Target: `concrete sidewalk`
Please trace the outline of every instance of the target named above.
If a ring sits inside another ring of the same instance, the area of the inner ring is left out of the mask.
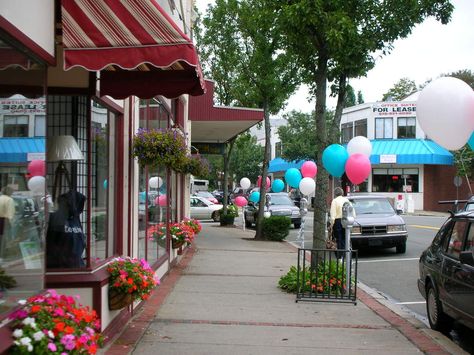
[[[118,338],[102,352],[109,354],[292,354],[382,354],[437,354],[464,353],[441,334],[427,329],[423,324],[413,319],[406,319],[387,306],[386,300],[380,299],[368,289],[359,286],[357,305],[349,304],[295,302],[295,295],[283,292],[277,287],[278,281],[297,261],[297,251],[286,243],[258,241],[253,240],[254,231],[244,231],[234,227],[222,227],[214,224],[205,224],[193,247],[189,248],[178,266],[174,268]]]

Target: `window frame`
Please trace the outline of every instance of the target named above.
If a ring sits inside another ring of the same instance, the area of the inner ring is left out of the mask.
[[[374,135],[375,139],[393,139],[393,118],[391,117],[377,117],[375,118],[374,131]],[[383,132],[382,137],[379,136],[377,128],[379,127],[379,122],[383,122],[382,126]],[[388,134],[386,124],[386,123],[390,122],[390,131],[388,136]]]

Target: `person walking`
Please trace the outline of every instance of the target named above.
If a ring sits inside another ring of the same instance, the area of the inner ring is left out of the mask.
[[[12,222],[14,217],[15,211],[15,206],[13,198],[11,196],[13,189],[7,185],[2,189],[0,197],[0,263],[5,256],[4,254],[7,247],[7,243],[11,240],[11,234]]]
[[[342,225],[342,208],[345,202],[350,203],[350,202],[347,198],[343,196],[343,191],[341,187],[336,187],[334,191],[335,198],[331,201],[330,216],[330,221],[332,229],[333,237],[337,243],[337,249],[346,249],[345,240],[345,229]],[[340,259],[344,252],[337,252],[337,258]],[[353,215],[355,218],[355,212],[353,208]]]

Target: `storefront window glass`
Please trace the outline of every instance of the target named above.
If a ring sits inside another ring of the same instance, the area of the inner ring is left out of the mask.
[[[354,122],[354,126],[355,136],[362,136],[367,137],[367,120],[365,119],[361,120],[359,120]]]
[[[399,139],[410,138],[415,138],[416,136],[416,119],[413,117],[401,117],[399,118],[398,119],[398,137]]]
[[[3,134],[4,137],[28,137],[28,116],[24,115],[4,115],[3,119],[4,123]]]
[[[419,192],[419,173],[417,168],[408,168],[406,169],[373,169],[372,190],[374,192]]]
[[[37,115],[35,116],[34,125],[34,135],[37,137],[42,137],[46,136],[46,126],[45,115]]]
[[[389,138],[389,139],[393,138],[393,122],[392,118],[375,118],[375,139],[385,139]]]
[[[353,137],[353,123],[351,122],[349,123],[345,123],[341,125],[341,132],[342,138],[341,136],[342,142],[343,143],[348,143]]]

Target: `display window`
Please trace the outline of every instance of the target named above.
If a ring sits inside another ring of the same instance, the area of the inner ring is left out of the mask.
[[[384,169],[379,168],[373,169],[372,176],[372,192],[405,192],[409,193],[414,192],[419,192],[419,173],[418,168],[414,168]]]

